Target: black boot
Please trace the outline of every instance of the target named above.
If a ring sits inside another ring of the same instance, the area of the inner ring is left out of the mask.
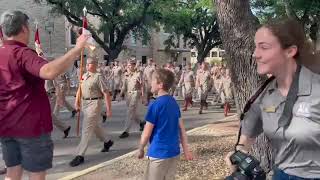
[[[113,96],[112,101],[115,101],[116,99],[117,94],[117,90],[114,90],[113,92]]]
[[[72,113],[72,117],[71,115],[72,118],[75,117],[75,116],[77,112],[78,111],[74,110],[70,113]]]
[[[129,133],[125,131],[126,132],[124,132],[118,137],[121,138],[125,138],[129,137]]]
[[[107,116],[106,115],[102,115],[103,121],[101,122],[105,123],[107,119]]]
[[[7,170],[7,168],[5,167],[3,168],[1,168],[0,171],[0,175],[6,174]]]
[[[140,123],[140,129],[138,129],[142,132],[144,129],[144,127],[146,123],[145,121],[141,122]]]
[[[62,138],[67,138],[69,134],[71,127],[70,125],[65,131],[64,129],[64,137]]]
[[[84,163],[84,157],[82,156],[77,156],[68,164],[72,167],[74,167],[79,165],[83,163]]]
[[[200,107],[199,114],[202,114],[202,112],[204,104],[202,99],[200,102]]]
[[[113,141],[109,140],[109,141],[104,143],[104,146],[102,150],[100,151],[103,152],[108,152],[110,148],[114,143]]]

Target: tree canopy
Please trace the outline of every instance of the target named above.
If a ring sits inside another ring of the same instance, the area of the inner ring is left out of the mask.
[[[123,43],[130,33],[133,33],[136,37],[148,36],[149,28],[155,25],[156,20],[160,18],[160,15],[158,5],[169,0],[45,0],[52,8],[53,12],[64,15],[71,24],[81,27],[82,25],[83,8],[86,7],[89,15],[93,16],[99,20],[98,25],[93,26],[89,21],[89,28],[88,28],[96,42],[107,52],[111,60],[117,58],[119,54],[124,48]]]
[[[171,34],[168,39],[165,43],[168,48],[175,46],[175,42],[179,41],[180,37],[183,37],[184,41],[187,41],[191,47],[195,47],[198,52],[198,62],[202,62],[209,52],[213,48],[221,44],[218,24],[215,10],[212,7],[212,1],[206,0],[189,0],[185,1],[178,1],[169,8],[162,12],[162,17],[161,21],[164,26],[165,31]]]

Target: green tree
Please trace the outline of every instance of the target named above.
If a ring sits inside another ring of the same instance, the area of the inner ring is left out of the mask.
[[[227,66],[230,68],[232,81],[234,85],[234,94],[238,110],[242,110],[246,102],[255,91],[257,88],[266,77],[260,77],[256,70],[256,63],[252,56],[254,49],[254,36],[256,31],[260,24],[258,18],[253,14],[248,0],[215,0],[215,6],[217,10],[219,26],[224,49],[226,50],[227,58]],[[268,172],[272,169],[273,164],[272,149],[265,135],[261,134],[257,139],[252,149],[254,155],[261,162],[261,166]]]
[[[198,52],[197,61],[200,62],[204,61],[204,58],[207,56],[211,49],[221,44],[218,24],[215,10],[211,8],[212,2],[207,0],[189,0],[185,1],[177,1],[169,6],[166,10],[162,11],[162,17],[161,22],[163,23],[165,31],[171,34],[165,42],[168,49],[172,47],[177,47],[180,43],[180,37],[183,37],[184,42],[188,42],[189,46],[196,48]]]
[[[311,40],[315,43],[318,41],[318,36],[320,25],[320,1],[316,0],[280,0],[282,1],[274,0],[251,0],[251,6],[255,11],[258,18],[263,22],[271,18],[276,17],[288,17],[293,18],[299,21],[304,27],[306,32],[309,36]]]
[[[165,0],[42,0],[47,2],[52,8],[52,12],[64,15],[71,24],[81,27],[82,25],[83,8],[86,7],[89,15],[93,16],[100,21],[96,27],[89,23],[89,28],[88,28],[96,42],[101,46],[109,56],[110,60],[116,59],[121,51],[125,48],[123,44],[130,33],[134,34],[136,38],[143,37],[149,37],[149,29],[153,26],[160,15],[156,8],[159,3],[167,1]]]

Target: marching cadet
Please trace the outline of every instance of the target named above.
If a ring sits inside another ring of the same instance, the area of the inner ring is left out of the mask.
[[[174,62],[173,67],[174,68],[176,77],[175,76],[176,82],[175,86],[176,85],[175,95],[178,97],[182,97],[182,88],[178,86],[177,85],[180,79],[181,79],[182,71],[182,65],[177,65],[176,62]]]
[[[175,77],[175,80],[172,86],[169,91],[169,94],[172,96],[174,96],[175,90],[176,92],[177,80],[177,75],[174,67],[172,62],[168,62],[165,67],[165,69],[169,70],[174,73]]]
[[[137,115],[137,111],[139,100],[144,98],[144,90],[142,72],[138,71],[136,68],[136,61],[133,59],[131,59],[128,64],[128,71],[124,77],[124,81],[120,95],[123,96],[126,92],[126,103],[128,107],[127,114],[127,119],[125,125],[125,127],[123,133],[118,137],[123,138],[125,138],[129,136],[129,131],[131,127],[133,122],[139,123],[140,127],[140,131],[143,131],[143,128],[145,123],[144,121],[140,121]]]
[[[58,119],[58,117],[53,113],[53,109],[55,106],[57,101],[56,98],[56,94],[60,93],[55,91],[58,90],[60,90],[55,88],[55,84],[54,80],[46,80],[45,83],[45,87],[49,100],[51,108],[52,118],[53,123],[58,129],[64,133],[64,137],[62,138],[67,138],[69,134],[71,127],[72,126],[69,126],[65,123]]]
[[[115,101],[118,93],[120,93],[122,79],[123,69],[119,64],[119,62],[117,59],[114,63],[114,68],[113,66],[111,76],[113,80],[113,94],[112,92],[113,96],[112,101]]]
[[[203,62],[201,66],[201,72],[200,70],[197,79],[197,85],[195,86],[199,87],[200,91],[200,107],[199,114],[202,114],[203,107],[206,107],[207,110],[208,104],[206,101],[208,94],[209,91],[211,86],[211,77],[210,72],[208,68],[208,63],[204,62]]]
[[[183,94],[185,101],[184,107],[183,111],[187,111],[188,106],[194,104],[192,103],[192,99],[193,91],[195,86],[194,79],[194,73],[192,70],[191,65],[189,62],[186,66],[186,68],[182,73],[181,78],[178,85],[180,86],[178,87],[182,87]]]
[[[76,157],[68,164],[73,167],[79,165],[84,162],[84,155],[88,146],[89,141],[93,133],[97,136],[98,139],[104,143],[101,152],[108,152],[110,148],[114,142],[107,135],[100,123],[99,118],[102,110],[103,104],[103,99],[105,100],[107,116],[109,117],[112,115],[111,110],[111,98],[106,84],[102,75],[96,71],[97,66],[98,62],[95,58],[88,58],[86,66],[87,71],[82,77],[81,88],[78,89],[77,94],[75,105],[78,112],[80,110],[80,106],[79,102],[80,94],[82,94],[82,102],[81,106],[83,113],[84,117],[82,123],[82,129],[81,140],[77,148]]]
[[[232,83],[229,69],[224,69],[222,70],[222,74],[223,94],[223,98],[225,98],[221,101],[224,101],[224,115],[227,116],[230,111],[231,107],[230,103],[232,99],[232,95],[231,84]]]
[[[98,65],[97,72],[100,73],[103,77],[108,88],[109,90],[110,88],[110,81],[111,71],[108,66],[104,64],[104,63],[100,61]],[[105,121],[106,123],[107,115],[106,117],[106,112],[104,111],[103,110],[101,115],[104,123]],[[110,91],[109,93],[111,93]]]
[[[197,63],[195,69],[196,67],[196,93],[195,91],[196,96],[195,94],[196,99],[200,99],[201,93],[201,91],[200,86],[199,88],[197,81],[198,83],[198,79],[199,75],[202,71],[201,67],[201,63]]]
[[[144,105],[148,105],[150,100],[153,95],[153,93],[151,91],[151,83],[152,75],[155,70],[155,68],[153,64],[153,59],[151,58],[149,58],[147,63],[147,67],[144,70],[143,76],[145,88],[146,100],[146,104]]]
[[[57,102],[55,105],[54,110],[54,114],[57,118],[59,115],[60,109],[63,105],[64,106],[72,113],[72,116],[70,117],[74,117],[76,113],[76,110],[72,107],[68,101],[66,101],[66,95],[68,91],[69,93],[70,87],[70,79],[67,73],[66,73],[59,75],[55,80],[56,84],[57,98]]]
[[[143,72],[144,72],[144,67],[141,61],[137,61],[136,68],[138,71]]]
[[[222,79],[221,70],[218,68],[217,67],[213,73],[213,77],[212,75],[213,81],[213,85],[215,93],[215,95],[213,99],[213,103],[220,103],[218,102],[222,101],[221,95],[222,91]]]

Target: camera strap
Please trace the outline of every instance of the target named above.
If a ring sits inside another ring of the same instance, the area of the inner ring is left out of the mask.
[[[299,86],[299,80],[301,68],[301,65],[298,64],[297,67],[294,77],[289,90],[288,94],[286,98],[284,109],[282,114],[278,122],[278,127],[277,131],[280,127],[286,128],[289,126],[292,119],[292,113],[293,107],[296,101],[298,96]],[[245,115],[249,110],[251,106],[264,90],[270,82],[272,82],[275,78],[276,77],[272,76],[263,83],[262,85],[255,93],[247,102],[244,107],[243,111],[240,116],[240,121],[242,121],[243,120]],[[235,151],[236,149],[237,144],[238,146],[240,140],[241,132],[242,127],[240,122],[240,126],[236,145],[235,146]]]
[[[270,82],[272,82],[275,78],[276,77],[272,76],[266,80],[259,88],[251,98],[247,101],[242,112],[240,116],[240,122],[244,119],[245,114],[248,112],[251,107],[251,106],[260,95],[265,89]],[[240,126],[237,139],[237,142],[234,148],[235,148],[235,152],[236,150],[237,145],[239,145],[240,138],[241,134],[241,128],[242,130],[241,122],[240,125]]]

